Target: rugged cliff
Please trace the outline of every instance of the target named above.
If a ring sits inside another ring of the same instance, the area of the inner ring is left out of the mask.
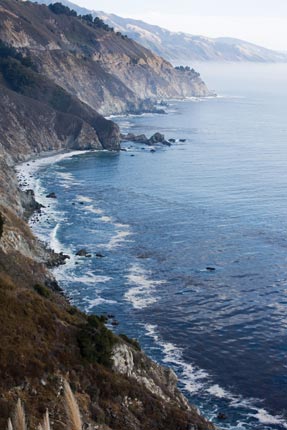
[[[102,114],[119,113],[125,111],[137,111],[145,107],[150,107],[146,99],[170,98],[208,95],[209,91],[196,72],[192,71],[180,72],[169,63],[127,37],[96,25],[91,21],[63,13],[54,13],[47,6],[12,0],[0,0],[0,39],[20,49],[24,52],[29,52],[39,71]]]
[[[86,315],[70,305],[47,267],[59,262],[61,258],[43,246],[33,235],[27,223],[28,216],[41,207],[35,202],[32,189],[24,192],[19,189],[15,169],[16,163],[50,150],[91,149],[119,149],[119,128],[96,111],[95,107],[109,111],[118,100],[117,110],[146,105],[144,98],[152,92],[150,80],[156,75],[171,73],[170,78],[178,74],[163,60],[153,56],[135,44],[109,31],[99,29],[75,16],[56,15],[46,7],[13,0],[0,0],[0,88],[1,92],[0,111],[0,313],[1,317],[0,350],[0,424],[4,428],[18,398],[23,400],[29,419],[29,428],[36,428],[47,407],[50,412],[53,430],[62,430],[65,426],[65,413],[62,398],[63,378],[68,379],[79,403],[85,428],[104,430],[163,430],[214,429],[213,425],[209,423],[189,404],[176,387],[177,381],[174,373],[155,364],[140,351],[137,343],[125,337],[118,337],[106,328],[104,318]],[[191,91],[197,84],[204,89],[204,85],[187,72],[174,84],[175,92]],[[144,79],[144,94],[141,98],[134,89],[128,89],[122,80],[135,77],[138,72],[138,79]],[[113,61],[124,57],[124,70],[115,76]],[[167,92],[164,77],[160,86],[157,82],[155,92]],[[106,60],[101,59],[100,52],[106,56]],[[154,67],[159,71],[155,74],[151,71]]]
[[[0,313],[1,317],[0,380],[0,424],[5,426],[18,398],[23,401],[29,420],[29,428],[37,428],[45,409],[49,409],[53,430],[63,430],[66,419],[62,393],[63,379],[68,379],[78,400],[85,428],[104,430],[188,430],[192,429],[205,430],[214,428],[186,400],[177,388],[177,378],[171,370],[160,367],[145,356],[136,342],[125,337],[117,337],[105,327],[105,318],[86,315],[70,305],[47,269],[47,264],[54,256],[34,238],[25,220],[27,214],[35,204],[32,194],[19,190],[14,169],[1,159],[0,182],[1,189],[0,206]],[[11,161],[17,160],[11,153]]]

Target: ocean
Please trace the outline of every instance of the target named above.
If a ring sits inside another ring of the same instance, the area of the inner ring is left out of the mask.
[[[170,147],[154,146],[155,152],[145,145],[126,143],[121,153],[93,152],[66,154],[22,164],[18,170],[19,178],[26,178],[26,188],[34,188],[38,200],[46,206],[38,220],[32,218],[31,226],[39,238],[57,251],[63,251],[71,256],[66,265],[53,270],[55,275],[73,303],[88,312],[113,314],[118,325],[109,325],[115,331],[138,339],[146,353],[160,363],[172,367],[179,377],[179,386],[192,403],[224,430],[279,430],[287,428],[287,124],[287,65],[203,64],[197,66],[209,87],[218,93],[216,98],[169,101],[166,115],[123,116],[112,118],[120,125],[122,132],[151,135],[158,131],[177,141]],[[83,247],[91,254],[90,258],[74,255]],[[44,196],[54,191],[58,199],[49,199]],[[226,416],[224,420],[217,419],[220,412]]]

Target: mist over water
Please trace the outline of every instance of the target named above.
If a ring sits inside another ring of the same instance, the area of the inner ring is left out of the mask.
[[[127,153],[88,153],[40,168],[35,174],[39,199],[49,192],[56,192],[58,200],[49,202],[49,209],[34,229],[41,238],[45,237],[73,257],[66,266],[55,270],[58,280],[76,304],[90,312],[112,312],[120,324],[116,330],[138,338],[148,354],[162,363],[173,367],[180,379],[180,386],[194,403],[210,418],[216,419],[218,412],[226,413],[227,419],[216,423],[223,429],[265,430],[286,428],[287,390],[287,171],[287,65],[217,65],[205,64],[197,67],[210,88],[220,94],[217,99],[174,101],[170,103],[168,115],[150,115],[116,118],[123,132],[144,133],[149,136],[159,130],[168,138],[187,139],[168,148],[156,148],[155,154],[142,145],[127,144]],[[92,254],[92,258],[75,257],[76,251],[84,247]]]

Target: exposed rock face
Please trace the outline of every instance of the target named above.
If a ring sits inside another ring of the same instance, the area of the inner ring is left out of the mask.
[[[142,352],[125,343],[119,343],[114,347],[113,354],[113,368],[116,372],[127,376],[146,388],[150,392],[168,403],[176,403],[179,407],[188,411],[191,417],[196,415],[203,425],[206,430],[215,428],[212,424],[206,422],[203,417],[200,417],[197,410],[188,403],[186,399],[178,389],[177,384],[178,380],[175,374],[171,369],[160,366],[151,360]]]
[[[55,82],[102,114],[121,113],[127,111],[135,111],[144,107],[147,99],[196,96],[205,96],[210,93],[196,72],[192,71],[180,72],[173,68],[171,64],[131,40],[115,33],[96,28],[83,20],[73,17],[53,14],[47,7],[14,0],[1,0],[0,19],[3,24],[0,28],[0,38],[25,52],[29,52],[41,72]]]
[[[2,147],[7,150],[14,160],[23,160],[31,154],[31,150],[36,154],[44,151],[70,149],[119,149],[119,130],[117,125],[103,118],[89,107],[68,95],[66,106],[53,106],[45,90],[40,86],[37,91],[31,91],[29,86],[21,88],[20,94],[0,84],[2,99],[0,105],[0,114],[2,119],[0,126]],[[56,91],[58,87],[51,83],[48,90],[53,94],[52,90]],[[35,74],[37,83],[43,79]]]
[[[157,132],[149,138],[144,134],[138,135],[132,134],[134,133],[129,133],[126,135],[121,134],[121,137],[120,135],[122,141],[129,141],[131,142],[145,144],[150,146],[152,145],[161,144],[169,146],[171,145],[171,141],[166,140],[164,135],[158,132]]]
[[[171,369],[162,367],[158,365],[147,357],[141,351],[137,351],[130,346],[124,344],[117,344],[114,349],[113,354],[113,368],[115,371],[133,378],[139,383],[145,386],[149,391],[167,401],[175,401],[180,405],[188,409],[191,408],[187,401],[177,388],[177,378],[175,374]]]

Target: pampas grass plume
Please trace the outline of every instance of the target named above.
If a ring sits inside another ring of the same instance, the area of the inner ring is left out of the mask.
[[[27,430],[26,423],[26,421],[24,409],[22,403],[20,399],[18,399],[14,415],[13,424],[13,430]]]
[[[69,384],[65,379],[64,382],[64,389],[65,407],[68,421],[67,422],[67,429],[70,430],[82,430],[82,422],[78,405],[73,393]]]

